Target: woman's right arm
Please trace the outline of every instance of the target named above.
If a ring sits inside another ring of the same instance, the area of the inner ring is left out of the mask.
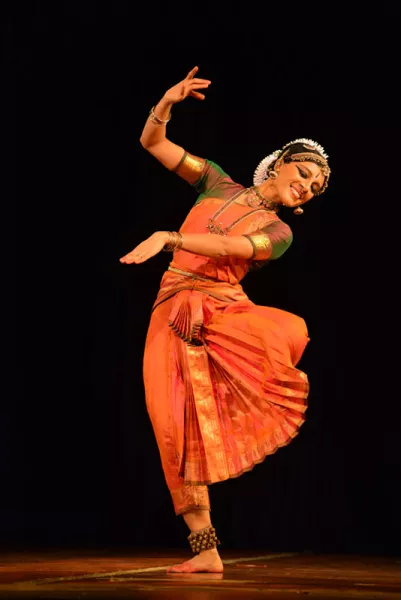
[[[160,101],[153,109],[153,115],[150,114],[147,120],[140,139],[142,146],[147,150],[169,170],[175,170],[183,157],[184,153],[184,149],[166,138],[166,124],[169,119],[172,106],[190,96],[200,100],[204,99],[206,96],[197,90],[208,88],[211,82],[210,80],[195,78],[194,75],[198,72],[198,67],[194,67],[183,80],[168,90]]]

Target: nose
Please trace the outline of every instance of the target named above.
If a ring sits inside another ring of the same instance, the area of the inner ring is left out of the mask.
[[[302,194],[314,193],[312,191],[312,182],[310,179],[307,183],[306,181],[302,186],[302,190],[303,188]]]

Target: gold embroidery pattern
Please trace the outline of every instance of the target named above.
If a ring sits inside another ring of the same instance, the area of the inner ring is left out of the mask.
[[[177,516],[193,509],[197,509],[210,510],[210,501],[207,487],[205,486],[184,485],[176,490],[172,490],[171,493]]]
[[[223,226],[221,222],[219,224],[213,220],[213,217],[209,219],[207,226],[206,226],[210,233],[227,236],[228,232],[230,231],[238,224],[249,217],[252,214],[262,211],[266,212],[265,208],[258,208],[248,212],[237,219],[232,223],[226,227]]]
[[[268,236],[264,234],[259,234],[255,235],[245,235],[250,241],[253,247],[254,252],[252,258],[255,260],[267,260],[271,256],[272,252],[272,247],[271,242]]]
[[[191,418],[187,416],[186,437],[187,452],[184,475],[184,480],[194,482],[221,481],[229,477],[226,453],[220,427],[219,415],[213,391],[213,385],[210,377],[208,356],[204,347],[186,345],[187,363],[189,371],[191,388],[192,404],[192,412],[189,405],[187,415],[191,413],[193,422],[191,423]],[[195,433],[195,438],[191,439],[191,431]],[[196,440],[196,447],[193,445]]]
[[[243,194],[249,194],[254,188],[248,188],[246,189],[242,189],[231,197],[222,205],[220,207],[208,221],[207,228],[209,233],[226,236],[230,230],[232,230],[237,224],[246,219],[251,215],[258,212],[278,212],[275,210],[271,210],[263,206],[254,209],[244,214],[225,228],[221,222],[217,222],[216,219],[234,203],[237,198]]]

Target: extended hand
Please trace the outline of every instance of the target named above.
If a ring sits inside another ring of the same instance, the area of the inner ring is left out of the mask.
[[[208,88],[212,81],[206,79],[194,78],[194,75],[199,71],[199,67],[195,66],[188,74],[185,79],[180,82],[171,88],[165,93],[164,98],[169,102],[173,104],[183,101],[186,97],[191,96],[200,100],[205,100],[205,95],[196,90]]]
[[[147,239],[141,243],[128,254],[120,258],[120,263],[131,264],[133,263],[138,264],[144,262],[161,251],[168,240],[168,236],[167,232],[156,232]]]

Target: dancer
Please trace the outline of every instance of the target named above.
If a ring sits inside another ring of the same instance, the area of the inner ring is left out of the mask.
[[[208,485],[240,475],[295,438],[304,421],[309,387],[307,375],[296,367],[309,340],[306,325],[302,318],[277,308],[257,306],[247,297],[240,283],[247,272],[281,256],[291,246],[292,232],[277,214],[281,207],[293,208],[296,214],[303,212],[301,206],[326,189],[330,174],[325,150],[310,139],[296,139],[263,159],[254,172],[253,185],[247,188],[232,180],[222,168],[211,161],[191,154],[166,138],[166,126],[170,119],[172,106],[188,97],[203,100],[211,81],[196,77],[199,67],[194,67],[182,81],[168,90],[157,105],[151,109],[141,137],[141,145],[167,168],[183,178],[195,188],[198,198],[178,232],[157,231],[119,260],[126,264],[141,264],[161,251],[172,252],[172,260],[161,281],[160,289],[153,307],[144,353],[144,379],[147,407],[159,449],[164,473],[177,515],[182,515],[190,531],[189,541],[195,556],[182,564],[171,567],[168,572],[221,572],[224,568],[217,549],[219,542],[211,522]]]

